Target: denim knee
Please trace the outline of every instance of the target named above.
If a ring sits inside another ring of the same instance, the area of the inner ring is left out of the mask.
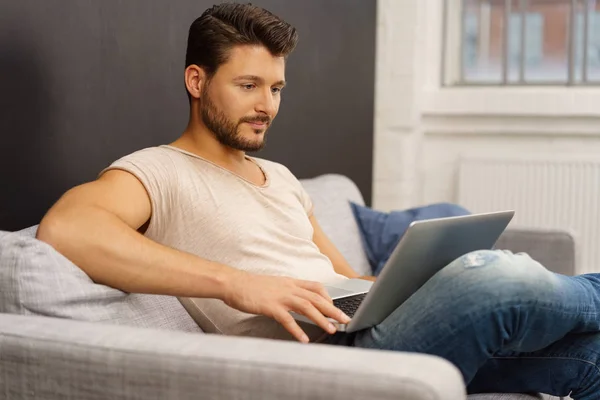
[[[455,260],[441,271],[441,278],[450,280],[455,289],[462,291],[461,295],[471,296],[476,300],[486,299],[495,303],[525,303],[529,301],[536,301],[556,290],[557,280],[554,274],[524,253],[514,254],[508,251],[494,250],[479,250],[464,255]]]

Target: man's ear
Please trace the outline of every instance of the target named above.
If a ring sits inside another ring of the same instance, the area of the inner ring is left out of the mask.
[[[184,77],[187,90],[191,97],[198,99],[201,97],[203,87],[207,82],[207,76],[204,70],[200,67],[196,65],[192,64],[185,69],[185,73]]]

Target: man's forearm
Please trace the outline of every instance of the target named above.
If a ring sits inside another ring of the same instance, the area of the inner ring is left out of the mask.
[[[59,214],[49,213],[40,224],[37,237],[51,245],[83,270],[96,282],[120,289],[127,292],[148,293],[190,297],[222,298],[229,278],[238,271],[233,268],[202,259],[194,255],[176,250],[157,243],[141,235],[111,213],[95,207],[64,210]]]
[[[374,276],[367,275],[365,276],[359,276],[358,279],[360,279],[372,281],[376,281],[377,278]]]

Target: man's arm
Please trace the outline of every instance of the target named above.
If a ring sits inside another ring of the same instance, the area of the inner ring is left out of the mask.
[[[322,253],[329,258],[333,265],[335,272],[350,278],[357,278],[375,281],[376,278],[372,276],[361,276],[353,270],[344,257],[326,235],[318,223],[318,222],[313,214],[309,218],[314,230],[313,240],[321,252]]]
[[[252,274],[156,243],[136,231],[151,218],[151,205],[149,197],[142,184],[131,174],[118,170],[110,170],[97,180],[71,189],[51,208],[41,222],[37,234],[38,239],[47,242],[77,265],[95,281],[127,292],[150,293],[189,297],[200,297],[221,299],[230,306],[245,312],[264,315],[274,318],[299,340],[308,341],[305,335],[288,311],[296,311],[310,318],[329,333],[335,331],[325,317],[330,317],[344,323],[349,320],[332,303],[323,286],[319,283],[286,278]]]

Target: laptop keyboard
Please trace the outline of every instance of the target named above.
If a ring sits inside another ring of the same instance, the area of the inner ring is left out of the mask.
[[[341,310],[347,315],[352,318],[356,312],[356,311],[366,296],[368,294],[366,293],[356,295],[347,297],[345,297],[340,299],[336,299],[333,301],[335,306]]]

